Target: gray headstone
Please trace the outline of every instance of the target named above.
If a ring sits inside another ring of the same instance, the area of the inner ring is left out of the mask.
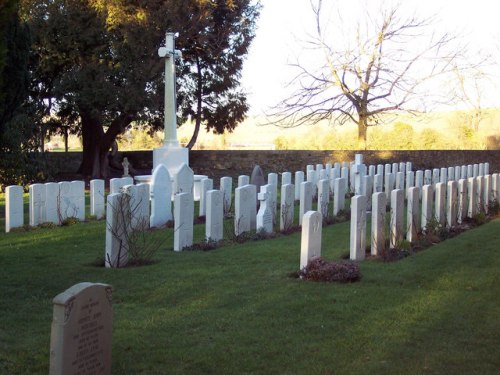
[[[250,184],[256,186],[256,190],[260,192],[260,187],[266,184],[266,180],[262,168],[258,165],[256,165],[253,169],[250,179]]]
[[[94,374],[107,375],[111,374],[112,338],[113,313],[112,308],[112,289],[111,285],[85,282],[75,285],[53,298],[53,317],[51,329],[49,375],[65,375],[72,374],[87,375]]]

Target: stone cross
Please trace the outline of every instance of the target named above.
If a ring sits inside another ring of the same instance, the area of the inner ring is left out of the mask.
[[[124,157],[122,162],[123,170],[123,177],[128,177],[129,175],[129,168],[130,164],[127,158],[128,157]]]
[[[175,58],[181,58],[182,56],[181,52],[175,49],[175,34],[167,31],[165,45],[158,49],[158,56],[165,59],[165,84],[164,127],[164,145],[178,147],[179,143],[177,138],[176,105],[176,91],[175,84],[176,80],[175,71]]]

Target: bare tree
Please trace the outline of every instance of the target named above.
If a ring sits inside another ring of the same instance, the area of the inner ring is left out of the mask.
[[[436,35],[432,29],[432,19],[421,19],[414,15],[407,17],[400,15],[403,11],[401,4],[380,10],[375,14],[367,9],[357,23],[343,23],[340,9],[332,19],[323,8],[323,0],[311,1],[315,19],[315,31],[306,42],[307,52],[319,56],[320,64],[315,68],[298,60],[293,66],[298,69],[298,74],[290,84],[294,93],[274,107],[269,114],[272,123],[284,127],[293,127],[325,121],[340,124],[351,121],[358,126],[358,147],[366,150],[367,128],[379,124],[383,121],[382,115],[399,111],[419,112],[424,110],[425,100],[432,95],[434,101],[441,100],[445,95],[437,90],[429,93],[429,80],[435,82],[446,73],[452,73],[461,50],[449,48],[455,39],[448,34]],[[332,33],[332,26],[336,28]]]

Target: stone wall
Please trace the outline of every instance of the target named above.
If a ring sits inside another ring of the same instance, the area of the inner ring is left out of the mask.
[[[254,166],[258,164],[262,167],[265,173],[274,172],[305,170],[307,164],[330,163],[354,160],[354,155],[360,151],[347,151],[287,150],[282,151],[258,150],[228,151],[198,150],[189,152],[190,165],[196,174],[203,174],[216,179],[225,176],[236,177],[241,174],[250,175]],[[490,162],[490,172],[500,172],[500,150],[426,150],[380,151],[368,150],[360,152],[364,155],[365,164],[384,164],[389,162],[412,161],[414,170],[463,165],[485,162]],[[81,153],[46,153],[47,158],[56,168],[60,176],[75,174],[81,161]],[[126,156],[137,174],[150,174],[152,166],[152,151],[134,151],[132,152],[120,152],[117,157],[120,161]],[[114,171],[116,176],[120,175],[120,171]]]

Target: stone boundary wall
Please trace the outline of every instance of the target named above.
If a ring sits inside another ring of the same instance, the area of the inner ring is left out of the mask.
[[[363,153],[365,165],[375,164],[383,164],[391,162],[409,161],[413,162],[413,170],[455,166],[486,162],[490,162],[490,173],[500,172],[500,150],[404,150],[390,151],[368,150],[364,151],[300,150],[240,150],[236,151],[202,150],[196,150],[189,153],[190,166],[196,174],[203,174],[215,179],[225,176],[236,177],[241,174],[250,175],[254,166],[258,164],[262,167],[265,173],[304,170],[308,164],[331,163],[354,160],[355,153]],[[56,169],[60,176],[75,174],[81,161],[81,153],[76,152],[68,153],[46,153],[46,158]],[[117,160],[121,160],[126,156],[137,174],[150,174],[152,166],[152,151],[118,152]],[[120,171],[115,171],[116,177],[120,175]]]

